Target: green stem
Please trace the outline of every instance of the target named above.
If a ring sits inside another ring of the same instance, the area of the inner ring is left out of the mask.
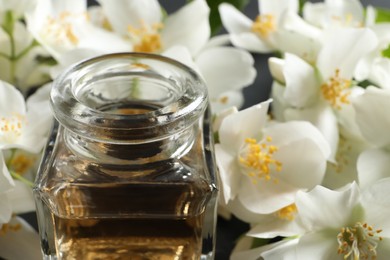
[[[10,173],[13,178],[18,180],[22,182],[31,187],[35,186],[34,185],[34,183],[25,178],[19,174],[13,171],[10,171]]]
[[[33,40],[30,44],[29,46],[28,46],[24,49],[17,55],[14,58],[13,56],[13,60],[17,61],[28,53],[30,50],[39,45],[37,41],[35,40]]]

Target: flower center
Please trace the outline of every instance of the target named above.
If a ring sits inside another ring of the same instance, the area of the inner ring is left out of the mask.
[[[16,114],[16,115],[9,117],[0,117],[0,142],[14,143],[21,135],[22,133],[22,129],[24,121],[24,117],[22,115]]]
[[[266,15],[261,15],[257,16],[257,17],[252,25],[252,31],[262,37],[267,38],[269,34],[270,33],[275,31],[275,20],[273,15],[269,14],[264,14]]]
[[[267,181],[272,179],[276,184],[279,180],[271,176],[271,168],[273,167],[279,172],[282,168],[282,163],[279,161],[273,158],[274,153],[278,151],[278,147],[265,143],[266,142],[257,143],[255,139],[247,138],[244,142],[249,145],[246,150],[245,155],[239,157],[239,162],[244,166],[250,170],[248,175],[252,180],[255,185],[259,179],[263,179]],[[267,142],[271,142],[272,138],[268,136],[265,140]]]
[[[48,17],[46,26],[44,26],[43,33],[54,38],[54,40],[62,45],[66,44],[70,46],[74,46],[78,44],[79,40],[74,31],[74,25],[76,21],[81,20],[80,22],[85,23],[89,19],[87,14],[81,14],[72,13],[65,11],[59,14],[58,18]]]
[[[339,245],[338,250],[338,254],[344,255],[344,260],[349,258],[354,260],[363,259],[376,259],[377,254],[376,249],[378,242],[382,241],[382,237],[377,235],[383,231],[380,229],[375,229],[371,226],[366,223],[362,224],[358,222],[352,227],[343,227],[340,232],[337,236],[338,243]]]
[[[25,154],[20,154],[11,159],[11,164],[12,170],[19,174],[24,174],[29,169],[33,166],[34,162],[34,158],[35,157],[31,156],[30,157]]]
[[[5,235],[10,231],[15,232],[20,230],[22,226],[18,223],[19,224],[13,224],[5,223],[7,224],[3,224],[0,228],[0,236]]]
[[[128,24],[128,31],[130,35],[131,40],[135,43],[134,47],[134,51],[139,52],[145,52],[150,53],[159,52],[162,48],[161,36],[160,36],[159,32],[163,27],[163,23],[156,23],[151,26],[146,25],[142,20],[141,24],[142,24],[140,28],[135,28]]]
[[[283,208],[276,212],[276,216],[281,219],[284,220],[293,221],[297,212],[297,208],[295,204],[291,204]]]
[[[350,103],[349,98],[350,92],[349,88],[351,85],[351,80],[344,79],[340,77],[340,73],[339,69],[336,69],[335,74],[334,76],[329,79],[326,83],[322,84],[321,89],[323,96],[332,106],[333,107],[337,109],[341,109],[341,104],[348,104]]]

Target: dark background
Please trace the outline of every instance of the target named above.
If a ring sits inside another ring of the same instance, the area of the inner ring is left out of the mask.
[[[272,55],[253,54],[255,61],[255,67],[258,73],[258,74],[254,83],[243,90],[245,101],[244,108],[251,106],[267,99],[270,91],[272,80],[267,65],[267,60]],[[230,221],[220,218],[218,219],[217,234],[216,260],[223,260],[228,259],[237,239],[247,231],[249,227],[246,223],[244,223],[233,217]],[[161,5],[166,9],[169,14],[175,11],[185,4],[189,0],[160,0]],[[254,19],[258,13],[258,7],[257,0],[251,0],[243,11],[249,18]],[[364,0],[361,2],[365,5],[373,5],[379,7],[390,7],[390,0]],[[37,228],[35,213],[30,213],[22,215],[36,228]],[[91,5],[95,1],[88,0]],[[224,29],[221,29],[220,33],[225,33]],[[323,2],[321,1],[311,1],[314,2]]]

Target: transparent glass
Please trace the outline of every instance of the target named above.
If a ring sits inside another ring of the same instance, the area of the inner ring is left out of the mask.
[[[105,55],[85,61],[69,69],[53,83],[51,102],[56,120],[40,166],[34,188],[42,250],[44,259],[213,259],[215,244],[217,185],[212,140],[212,131],[210,131],[207,90],[199,76],[186,66],[172,60],[157,55],[130,53]]]

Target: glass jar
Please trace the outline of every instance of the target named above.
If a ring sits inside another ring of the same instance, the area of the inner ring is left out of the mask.
[[[56,120],[38,172],[34,190],[36,200],[39,230],[44,259],[214,259],[217,185],[212,143],[212,131],[210,131],[207,90],[203,82],[195,72],[178,62],[156,55],[136,53],[122,53],[102,56],[85,61],[73,67],[53,82],[51,102]]]

